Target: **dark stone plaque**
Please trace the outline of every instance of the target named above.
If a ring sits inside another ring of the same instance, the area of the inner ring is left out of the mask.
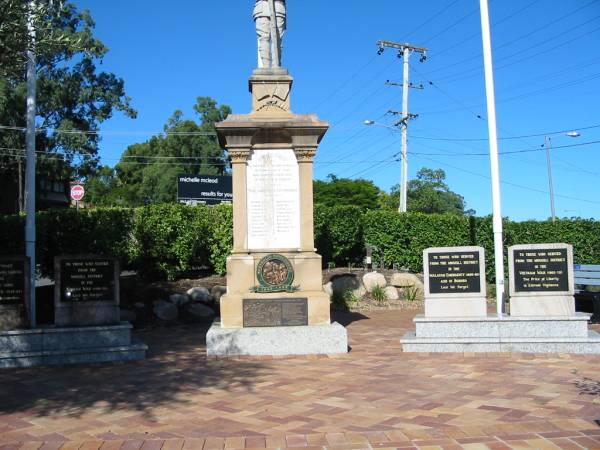
[[[513,249],[514,292],[564,292],[570,290],[568,263],[568,256],[566,248],[555,248],[541,249],[538,248],[534,249]]]
[[[244,327],[265,327],[288,326],[304,326],[308,325],[308,311],[307,298],[279,298],[275,299],[243,299],[243,321]]]
[[[25,258],[18,258],[12,259],[3,257],[0,261],[0,305],[20,305],[24,306],[27,302],[26,296],[28,275],[27,264]]]
[[[429,293],[434,294],[481,293],[481,285],[480,260],[478,251],[457,251],[455,252],[441,252],[429,253],[427,262],[429,271]]]
[[[61,284],[60,300],[64,303],[92,302],[101,301],[115,301],[115,261],[109,258],[105,259],[85,259],[63,259],[60,264],[60,268],[61,272],[60,276]]]

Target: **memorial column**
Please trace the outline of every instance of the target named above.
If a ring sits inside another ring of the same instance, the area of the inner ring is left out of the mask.
[[[247,234],[248,227],[247,218],[247,194],[246,190],[247,182],[247,162],[250,152],[249,148],[229,150],[229,155],[231,159],[232,169],[233,201],[233,254],[248,253]]]
[[[301,237],[300,244],[302,252],[315,252],[314,244],[313,191],[313,159],[316,153],[316,148],[303,148],[294,150],[298,161],[299,169],[300,199],[301,199],[300,210],[300,225]]]

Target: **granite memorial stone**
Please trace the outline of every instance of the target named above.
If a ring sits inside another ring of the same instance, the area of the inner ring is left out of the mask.
[[[119,311],[119,280],[120,272],[118,260],[114,258],[92,255],[77,255],[73,256],[60,256],[55,258],[55,325],[60,326],[76,326],[117,324],[120,320]]]
[[[425,290],[425,317],[464,317],[483,316],[487,315],[486,303],[485,264],[484,251],[483,247],[442,247],[425,249],[423,255]]]
[[[8,257],[0,257],[0,330],[11,330],[24,327],[27,323],[26,314],[29,302],[29,261],[27,257],[23,256],[10,256]]]
[[[539,244],[517,245],[509,247],[510,303],[511,316],[575,316],[573,264],[573,252],[571,244],[551,243],[549,244]]]

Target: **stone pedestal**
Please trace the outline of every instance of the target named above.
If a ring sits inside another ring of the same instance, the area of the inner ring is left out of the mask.
[[[249,80],[253,111],[248,115],[232,115],[216,126],[221,146],[228,150],[232,162],[233,180],[233,253],[227,260],[227,293],[221,297],[221,315],[207,335],[208,353],[212,355],[232,355],[239,346],[241,354],[281,354],[282,348],[289,354],[315,353],[313,348],[306,347],[306,342],[319,343],[331,332],[347,343],[344,327],[330,325],[330,298],[322,289],[321,257],[315,252],[313,228],[313,160],[319,143],[330,125],[313,115],[298,115],[291,112],[290,93],[293,80],[285,69],[255,69]],[[262,336],[299,337],[295,346],[270,345],[271,339]],[[215,343],[231,340],[252,340],[248,345],[220,346]],[[279,323],[302,324],[286,331]],[[321,353],[327,353],[332,349],[324,344]],[[253,329],[252,333],[243,332],[239,329]],[[283,330],[274,334],[275,328]]]

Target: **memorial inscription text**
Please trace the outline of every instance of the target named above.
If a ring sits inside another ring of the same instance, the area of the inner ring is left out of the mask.
[[[300,247],[300,214],[299,169],[295,154],[290,148],[279,150],[256,150],[248,163],[247,177],[248,245],[249,250],[270,249],[288,249]]]
[[[467,251],[463,252],[449,252],[429,253],[428,258],[429,280],[429,290],[431,294],[470,293],[480,293],[481,289],[479,252],[475,251]]]
[[[107,259],[96,259],[92,260],[78,259],[70,259],[61,261],[61,302],[68,302],[109,301],[115,301],[115,264],[113,260]]]
[[[514,284],[514,292],[536,292],[569,291],[569,274],[568,267],[567,248],[557,249],[547,248],[549,249],[527,249],[513,250]]]
[[[25,262],[21,260],[4,260],[0,262],[0,305],[17,304],[25,305]]]
[[[308,304],[306,298],[282,298],[278,299],[243,299],[243,321],[244,327],[266,327],[289,326],[304,326],[308,325]]]

